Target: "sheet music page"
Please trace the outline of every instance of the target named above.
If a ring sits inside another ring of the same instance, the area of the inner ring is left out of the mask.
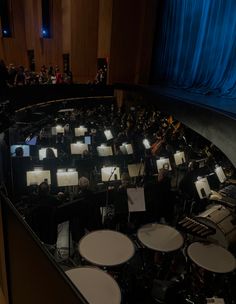
[[[144,164],[142,163],[138,163],[140,164],[132,164],[128,165],[128,170],[130,177],[143,176],[144,174]]]
[[[79,185],[78,184],[78,172],[64,172],[60,173],[57,173],[57,181],[58,187],[75,186]]]
[[[127,190],[128,202],[128,206],[129,212],[137,212],[146,211],[145,202],[144,192],[144,188],[142,187],[139,187],[135,188],[128,188]]]

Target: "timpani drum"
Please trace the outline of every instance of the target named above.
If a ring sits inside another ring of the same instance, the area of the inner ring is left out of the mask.
[[[102,270],[94,267],[79,267],[81,268],[76,268],[66,271],[66,274],[90,304],[121,304],[121,292],[119,287],[115,280],[108,274]]]
[[[145,247],[149,249],[154,250],[154,258],[153,262],[157,267],[157,277],[160,279],[169,279],[174,275],[182,271],[182,266],[185,267],[182,263],[183,257],[182,253],[179,249],[183,246],[184,242],[183,236],[175,229],[167,225],[159,224],[155,223],[151,223],[143,226],[138,230],[137,235],[139,240]],[[177,255],[177,250],[179,251]]]
[[[175,251],[179,249],[183,246],[184,240],[182,235],[174,228],[170,226],[161,224],[153,223],[142,226],[139,230],[137,234],[138,238],[142,244],[148,248],[156,251],[165,252],[165,253]]]
[[[226,249],[218,245],[209,243],[194,242],[188,246],[187,250],[187,254],[192,263],[190,265],[192,280],[191,280],[193,291],[194,289],[196,293],[203,294],[206,296],[211,296],[215,295],[220,292],[223,287],[224,290],[224,285],[226,281],[226,275],[235,270],[236,264],[234,256]]]
[[[117,266],[122,264],[126,262],[132,258],[135,252],[135,248],[133,242],[125,235],[119,232],[110,230],[98,230],[90,233],[83,237],[80,241],[78,247],[80,255],[87,261],[95,265],[102,266]]]
[[[217,243],[225,248],[228,248],[230,244],[232,244],[236,242],[236,223],[235,218],[229,209],[221,205],[213,205],[213,206],[197,216],[196,220],[203,224],[215,229],[215,234],[208,236],[208,240],[214,242],[218,242]]]
[[[208,244],[197,242],[193,242],[187,249],[187,253],[189,257],[192,261],[193,262],[200,267],[208,271],[215,273],[227,273],[232,272],[235,268],[236,267],[235,260],[234,256],[227,250],[221,246],[210,243],[211,244],[207,243]]]

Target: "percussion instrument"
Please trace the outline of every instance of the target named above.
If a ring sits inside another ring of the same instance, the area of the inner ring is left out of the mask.
[[[155,223],[151,223],[143,226],[138,231],[137,236],[140,242],[146,247],[155,251],[154,254],[154,258],[153,262],[156,267],[156,277],[159,279],[166,280],[170,278],[174,275],[180,272],[180,263],[182,267],[182,259],[180,250],[177,255],[176,251],[182,247],[184,240],[181,234],[177,230],[172,227],[165,225]]]
[[[215,229],[215,233],[211,235],[207,236],[208,241],[216,242],[220,245],[226,248],[228,248],[230,244],[236,242],[236,222],[235,218],[229,209],[221,205],[213,205],[212,207],[200,214],[196,217],[195,218],[197,221],[210,227]]]
[[[181,234],[174,228],[167,225],[159,224],[155,223],[151,223],[143,226],[139,229],[137,234],[138,238],[143,245],[150,249],[152,249],[156,251],[165,252],[171,252],[177,250],[181,248],[184,242],[184,240]]]
[[[97,230],[88,234],[81,239],[78,246],[79,252],[82,257],[89,262],[96,265],[101,266],[115,266],[120,265],[126,262],[131,258],[132,258],[135,252],[135,248],[133,242],[125,235],[119,232],[110,230]]]
[[[236,261],[233,255],[229,251],[222,247],[211,243],[206,243],[208,244],[197,242],[193,242],[187,249],[187,253],[189,257],[195,264],[204,269],[211,272],[218,273],[227,273],[231,272],[235,269],[236,265]]]
[[[195,242],[188,246],[187,251],[187,255],[192,262],[189,266],[190,266],[190,274],[189,283],[190,281],[193,293],[200,296],[201,295],[205,297],[221,296],[225,293],[228,288],[227,281],[228,281],[227,276],[234,270],[236,266],[236,262],[234,256],[226,249],[218,245],[211,243],[207,243]]]
[[[108,274],[102,270],[94,267],[79,267],[81,268],[76,268],[66,271],[65,273],[79,290],[85,298],[90,304],[121,304],[121,292],[119,287],[115,280]]]

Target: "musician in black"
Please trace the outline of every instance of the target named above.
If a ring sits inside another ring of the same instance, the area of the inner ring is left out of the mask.
[[[43,243],[51,245],[55,245],[57,240],[57,231],[56,212],[57,206],[61,203],[57,198],[50,194],[50,190],[49,186],[47,182],[42,182],[39,186],[38,190],[38,194],[35,198],[35,203],[32,209],[29,217],[27,220],[31,227],[38,236]]]
[[[89,188],[90,184],[89,180],[85,177],[81,177],[79,180],[79,192],[77,198],[82,199],[77,203],[79,204],[78,213],[70,222],[70,227],[72,235],[72,238],[75,243],[78,243],[80,239],[86,232],[101,229],[102,225],[101,215],[99,206],[95,200],[95,196],[93,192]]]
[[[168,164],[164,164],[163,168],[159,170],[158,176],[157,183],[155,191],[156,201],[155,211],[156,219],[159,221],[166,222],[170,222],[172,219],[174,206],[171,191],[171,178],[169,175]]]

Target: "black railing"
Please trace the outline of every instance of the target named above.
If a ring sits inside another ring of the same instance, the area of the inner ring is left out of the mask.
[[[84,304],[88,303],[67,277],[62,270],[56,263],[51,255],[42,245],[39,240],[6,196],[1,192],[0,200],[3,222],[3,229],[6,263],[9,298],[11,304],[43,304],[49,304],[53,303],[62,304],[66,303],[75,304]]]

